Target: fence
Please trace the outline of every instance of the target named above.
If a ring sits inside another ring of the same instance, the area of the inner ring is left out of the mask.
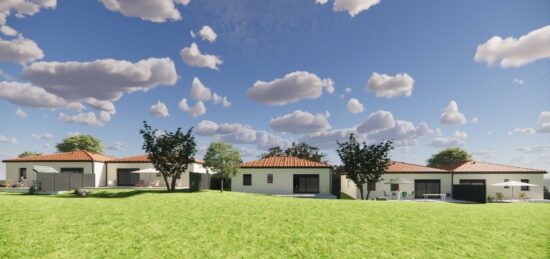
[[[453,185],[453,192],[452,199],[458,200],[469,201],[479,203],[486,203],[486,187],[487,186],[483,185],[457,184],[459,185]]]
[[[95,174],[67,173],[37,173],[37,178],[36,182],[38,186],[40,192],[52,192],[72,190],[73,189],[87,187],[95,187]]]

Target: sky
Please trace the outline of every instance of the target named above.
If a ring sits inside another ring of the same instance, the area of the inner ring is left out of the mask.
[[[422,164],[433,154],[446,147],[460,147],[471,153],[477,160],[550,170],[550,1],[439,1],[337,0],[218,0],[90,0],[86,1],[52,0],[5,0],[0,6],[0,159],[14,157],[26,150],[55,153],[55,145],[65,137],[77,134],[91,134],[101,139],[109,155],[119,157],[142,154],[140,130],[145,120],[155,128],[172,131],[179,127],[186,129],[193,127],[198,143],[198,157],[202,156],[210,142],[221,140],[237,146],[244,161],[256,159],[269,147],[303,141],[321,148],[330,163],[339,164],[336,142],[345,140],[352,132],[362,141],[374,143],[391,139],[396,144],[391,156],[394,160]],[[0,179],[5,170],[0,164]]]

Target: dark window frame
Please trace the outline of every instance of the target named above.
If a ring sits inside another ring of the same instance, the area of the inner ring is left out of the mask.
[[[399,191],[399,184],[391,184],[390,187],[390,191]]]
[[[273,174],[267,174],[267,183],[269,184],[273,184],[273,176],[274,178]]]
[[[27,168],[19,168],[19,179],[27,179]]]
[[[509,179],[504,179],[504,182],[508,182],[511,180]],[[511,187],[508,186],[504,186],[504,189],[508,189]]]
[[[521,191],[530,191],[530,186],[521,186]],[[529,183],[529,179],[521,179],[520,181],[524,183]]]
[[[61,168],[60,171],[62,173],[75,173],[84,174],[84,168]]]
[[[252,186],[252,174],[243,174],[243,186]]]
[[[321,189],[321,183],[320,181],[321,179],[319,174],[293,174],[293,193],[306,194],[311,194],[320,193]],[[312,185],[312,181],[317,183],[316,185]],[[301,183],[305,184],[305,186],[302,186]]]

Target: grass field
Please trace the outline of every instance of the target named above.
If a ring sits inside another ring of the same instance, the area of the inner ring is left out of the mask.
[[[550,254],[550,204],[533,203],[472,205],[439,203],[336,200],[321,200],[285,198],[226,192],[175,193],[123,191],[94,193],[93,197],[79,198],[70,196],[36,196],[0,193],[0,258],[27,257],[77,257],[115,258],[140,257],[185,257],[189,258],[218,257],[320,257],[326,258],[357,257],[443,258],[456,257],[499,258],[548,258]]]

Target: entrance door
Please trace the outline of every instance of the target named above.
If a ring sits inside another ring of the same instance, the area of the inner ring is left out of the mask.
[[[294,193],[319,193],[319,175],[293,175],[293,184],[294,188],[293,189]]]
[[[138,173],[131,173],[131,172],[140,170],[135,168],[133,169],[117,169],[117,185],[120,186],[135,186],[135,184],[139,183],[140,178]]]
[[[415,180],[415,198],[424,198],[424,194],[439,194],[441,193],[440,188],[440,180],[438,179],[431,179],[427,180]]]

